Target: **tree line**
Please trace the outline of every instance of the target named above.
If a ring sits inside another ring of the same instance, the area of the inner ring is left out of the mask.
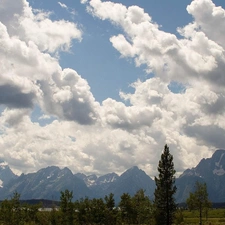
[[[83,225],[93,225],[97,224],[104,225],[146,224],[165,225],[180,224],[183,220],[182,212],[178,208],[174,196],[176,192],[175,179],[175,172],[173,158],[169,150],[169,146],[165,145],[164,150],[159,161],[158,168],[158,177],[155,177],[156,188],[154,195],[154,200],[150,200],[148,196],[145,195],[145,191],[141,189],[134,196],[130,196],[127,192],[121,195],[119,204],[115,205],[114,195],[112,193],[102,198],[93,198],[95,199],[83,198],[74,202],[73,201],[73,192],[68,190],[61,191],[61,194],[59,207],[53,205],[50,211],[39,210],[43,207],[41,204],[31,205],[21,203],[19,194],[15,192],[11,199],[7,199],[0,203],[0,225],[33,225],[37,224],[46,225],[74,225],[78,224]],[[191,193],[187,201],[187,205],[190,210],[196,209],[199,210],[199,214],[200,224],[202,224],[202,218],[203,212],[207,213],[208,208],[211,206],[208,197],[206,184],[198,183],[197,181],[195,192]]]
[[[105,224],[109,225],[124,224],[150,224],[153,220],[153,212],[154,214],[153,204],[145,194],[144,190],[140,189],[132,198],[128,193],[124,193],[121,197],[120,203],[116,206],[113,194],[109,194],[103,198],[95,199],[84,198],[73,202],[73,192],[68,190],[62,191],[61,194],[59,207],[52,205],[52,207],[49,211],[43,208],[41,204],[31,205],[21,203],[19,199],[20,195],[16,192],[11,199],[4,200],[1,204],[0,211],[0,224],[11,225],[22,225],[40,224],[63,225],[86,224]]]

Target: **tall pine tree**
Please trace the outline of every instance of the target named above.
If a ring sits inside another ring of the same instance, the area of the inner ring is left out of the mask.
[[[170,154],[169,147],[165,144],[164,151],[161,156],[161,158],[158,165],[158,170],[159,174],[158,179],[156,176],[155,179],[156,187],[154,195],[155,195],[154,206],[155,204],[155,214],[156,224],[159,225],[172,225],[176,209],[176,205],[174,195],[176,191],[175,180],[175,176],[174,176],[176,171],[174,169],[173,156]]]

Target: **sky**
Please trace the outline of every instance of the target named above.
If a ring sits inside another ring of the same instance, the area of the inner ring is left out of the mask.
[[[59,1],[33,0],[20,0],[14,1],[0,0],[0,158],[8,163],[11,168],[18,173],[29,173],[51,165],[70,168],[74,173],[78,172],[101,175],[111,172],[121,173],[133,166],[137,166],[153,177],[158,174],[157,166],[165,144],[169,146],[178,176],[186,169],[195,167],[202,158],[208,158],[218,149],[225,149],[225,2],[221,0],[177,0],[171,1],[157,0],[115,0],[111,1],[91,0],[63,0]]]

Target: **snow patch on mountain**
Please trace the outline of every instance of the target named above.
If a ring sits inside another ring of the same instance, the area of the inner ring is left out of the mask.
[[[225,171],[222,167],[222,165],[220,169],[215,169],[213,170],[213,174],[220,176],[224,175],[225,173]]]
[[[222,159],[225,153],[222,153],[220,157],[220,158],[219,162],[217,162],[214,164],[218,167],[219,167]]]
[[[98,176],[94,174],[90,175],[87,175],[80,173],[75,174],[75,176],[83,180],[87,186],[88,187],[95,187],[101,185],[99,186],[104,185],[106,185],[114,182],[118,179],[118,175],[117,174],[113,172],[113,173],[106,174],[102,176],[98,177]]]
[[[0,180],[0,188],[3,188],[3,182],[4,181]]]
[[[89,187],[97,184],[96,183],[94,180],[87,180],[89,179],[85,180],[86,185]]]
[[[221,164],[221,161],[225,153],[222,153],[218,162],[215,162],[215,165],[217,167],[213,170],[213,174],[220,176],[224,175],[225,174],[225,170],[223,168]]]
[[[98,184],[104,184],[111,183],[117,180],[118,176],[117,174],[112,173],[110,174],[109,174],[99,177],[97,181]]]
[[[52,173],[46,177],[48,178],[46,179],[49,179],[54,176],[54,173]]]
[[[88,176],[87,176],[83,179],[85,183],[88,187],[90,187],[94,185],[96,185],[97,176],[93,174]]]
[[[114,176],[112,179],[106,179],[106,178],[99,183],[108,183],[113,182],[118,179]]]
[[[62,179],[60,178],[64,177],[65,174],[61,174],[57,176],[57,179]]]

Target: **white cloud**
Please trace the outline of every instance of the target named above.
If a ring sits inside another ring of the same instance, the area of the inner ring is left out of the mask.
[[[72,19],[74,19],[74,15],[76,15],[76,11],[72,8],[68,7],[66,4],[59,2],[57,3],[63,8],[67,10],[67,12],[71,14],[72,15]]]
[[[194,23],[199,29],[203,31],[205,35],[218,44],[224,47],[225,47],[225,42],[223,36],[224,36],[225,24],[225,10],[221,7],[216,7],[214,3],[210,0],[201,0],[199,1],[192,1],[192,3],[187,7],[187,11],[193,16],[195,21]]]
[[[88,1],[86,0],[81,0],[81,3],[84,4]]]
[[[43,115],[39,117],[38,120],[45,120],[50,119],[52,118],[48,115]]]
[[[223,8],[218,8],[209,0],[194,0],[187,9],[193,16],[193,23],[178,29],[183,38],[178,39],[175,35],[160,30],[157,24],[153,23],[151,18],[144,10],[137,6],[128,7],[108,1],[104,2],[99,0],[80,1],[87,4],[88,12],[102,20],[109,20],[113,25],[120,26],[121,33],[110,38],[113,47],[119,51],[122,57],[130,57],[134,59],[137,66],[146,65],[148,71],[153,73],[154,77],[144,81],[138,80],[132,84],[134,93],[120,93],[122,100],[127,101],[127,105],[112,99],[105,99],[101,105],[94,99],[87,81],[80,76],[76,71],[68,68],[62,70],[54,53],[60,54],[60,50],[70,50],[73,39],[82,40],[82,33],[73,22],[62,21],[52,21],[48,12],[34,11],[25,0],[20,0],[13,4],[9,1],[3,1],[0,7],[0,90],[0,102],[5,107],[0,117],[0,157],[5,159],[13,167],[24,172],[35,170],[48,165],[69,166],[74,172],[103,173],[115,171],[119,173],[134,165],[138,165],[152,176],[156,174],[157,166],[164,144],[168,144],[174,157],[177,171],[181,172],[185,168],[195,166],[202,157],[208,157],[215,148],[223,147],[224,143],[225,117],[224,105],[225,101],[224,77],[225,65],[224,45],[219,26],[213,26],[216,22],[223,27]],[[30,114],[36,103],[46,115],[39,118],[56,118],[50,124],[43,126],[31,121]],[[172,82],[180,83],[184,88],[183,92],[174,94],[169,88]],[[199,10],[205,4],[207,11]]]
[[[0,11],[0,21],[5,25],[10,36],[17,36],[21,40],[26,42],[27,44],[32,41],[36,44],[41,51],[46,51],[52,53],[61,50],[68,51],[72,43],[72,40],[75,39],[81,40],[82,36],[82,32],[78,29],[76,24],[66,21],[62,20],[56,21],[52,21],[49,17],[50,13],[38,10],[33,10],[25,0],[20,0],[15,4],[11,4],[11,2],[4,0],[1,6]]]
[[[5,158],[14,169],[25,172],[38,169],[38,168],[52,164],[56,164],[60,166],[73,166],[76,159],[79,170],[83,165],[90,157],[81,151],[83,146],[77,145],[70,137],[74,136],[74,128],[72,124],[83,124],[87,125],[95,123],[98,118],[98,109],[99,105],[95,100],[86,81],[72,69],[66,69],[62,70],[57,59],[48,53],[69,49],[73,39],[81,40],[82,33],[76,26],[76,24],[65,21],[54,21],[50,20],[48,12],[43,12],[39,10],[33,10],[26,1],[21,0],[12,5],[10,1],[3,1],[0,8],[0,75],[0,82],[1,90],[0,104],[3,104],[5,108],[1,114],[0,119],[1,123],[0,130],[1,134],[0,139],[0,145],[4,150],[0,152],[1,157]],[[57,116],[59,120],[69,120],[74,122],[59,122],[56,120],[49,125],[42,127],[37,123],[33,123],[30,119],[30,114],[36,104],[45,112],[46,116]],[[59,162],[59,158],[64,160]]]
[[[224,69],[225,63],[224,49],[206,34],[192,25],[187,25],[184,29],[186,32],[185,39],[178,40],[175,35],[161,31],[157,24],[153,23],[150,16],[149,16],[140,8],[136,6],[132,6],[127,8],[121,4],[118,4],[110,2],[102,2],[99,0],[92,0],[89,4],[88,9],[93,15],[98,17],[103,20],[107,19],[123,29],[125,36],[122,33],[117,36],[113,36],[110,40],[113,46],[120,52],[123,57],[134,57],[137,66],[142,64],[146,64],[149,72],[153,72],[166,81],[171,80],[177,80],[180,82],[196,82],[196,80],[208,78],[207,79],[211,82],[217,85],[225,85],[224,76],[221,75],[221,69]],[[199,5],[204,1],[193,1],[192,4]],[[221,30],[217,25],[213,29]],[[205,1],[206,4],[211,1]]]
[[[139,81],[133,84],[135,90],[134,94],[126,93],[120,93],[121,97],[131,103],[132,107],[127,107],[120,103],[111,103],[102,106],[106,108],[107,122],[112,125],[123,125],[129,131],[127,124],[131,123],[134,127],[138,122],[137,118],[143,118],[148,128],[152,130],[150,137],[154,139],[156,143],[167,143],[174,148],[174,153],[178,153],[176,160],[180,159],[182,163],[177,162],[182,167],[190,163],[190,155],[193,156],[196,149],[202,149],[199,158],[203,155],[208,156],[207,150],[215,148],[222,147],[223,141],[217,143],[218,139],[223,140],[221,136],[216,137],[219,132],[211,133],[212,138],[208,139],[209,132],[203,132],[205,125],[201,124],[203,121],[207,121],[207,130],[217,130],[224,131],[225,127],[218,124],[217,117],[224,118],[225,77],[223,72],[225,68],[225,56],[220,31],[224,24],[224,9],[215,6],[210,0],[192,1],[191,5],[187,7],[188,12],[192,14],[195,20],[186,26],[178,29],[183,38],[179,40],[175,35],[161,31],[157,24],[153,23],[150,17],[140,8],[136,6],[126,7],[120,4],[109,2],[105,2],[98,0],[90,0],[87,10],[97,17],[103,20],[108,20],[113,24],[122,28],[123,32],[110,38],[113,47],[119,51],[122,57],[134,57],[137,67],[143,64],[147,65],[148,72],[154,72],[155,78],[148,79],[144,82]],[[181,83],[186,89],[185,93],[174,94],[168,88],[171,81]],[[135,113],[130,112],[138,106],[138,111],[142,112],[148,109],[148,117],[139,116]],[[150,118],[153,114],[153,109],[160,111],[160,117],[156,117]],[[203,6],[208,9],[202,11]],[[222,26],[215,26],[216,23]],[[139,131],[143,131],[143,126]]]
[[[55,76],[54,79],[56,86],[53,88],[49,89],[45,92],[48,97],[47,102],[44,102],[46,109],[54,114],[58,115],[59,117],[64,119],[73,121],[77,121],[82,124],[90,124],[95,122],[98,118],[98,112],[97,112],[99,105],[95,100],[93,96],[90,91],[90,88],[87,82],[78,75],[74,70],[70,69],[64,69],[59,76]],[[49,100],[53,102],[49,108]]]
[[[12,19],[11,23],[4,24],[0,23],[1,34],[0,39],[0,52],[1,58],[0,62],[1,68],[1,78],[0,83],[2,92],[7,93],[1,95],[0,102],[8,107],[25,108],[32,108],[35,104],[39,104],[45,112],[57,116],[62,119],[75,121],[86,124],[94,122],[98,116],[95,108],[99,105],[95,101],[91,93],[88,83],[83,79],[73,69],[66,69],[62,70],[58,63],[57,59],[46,53],[43,52],[47,50],[51,52],[64,46],[69,46],[73,38],[80,38],[81,33],[73,23],[62,21],[52,21],[44,15],[43,18],[36,19],[39,14],[33,14],[31,9],[25,1],[23,5],[24,10],[20,10],[20,14],[16,15],[21,22],[21,26],[17,27],[13,27],[12,31],[8,33],[8,27],[17,22]],[[12,10],[10,5],[6,3],[1,10]],[[34,33],[35,37],[27,33],[32,31],[36,27],[39,31]],[[51,30],[61,34],[51,33]],[[43,41],[45,48],[40,41]],[[56,40],[58,36],[60,41]],[[17,34],[20,36],[13,36]]]
[[[131,44],[128,42],[124,36],[120,34],[121,35],[111,37],[110,40],[112,43],[114,48],[115,48],[120,52],[122,56],[127,57],[134,57],[135,55],[135,53],[133,49]]]
[[[63,3],[59,2],[57,3],[63,8],[68,9],[67,5]]]
[[[140,129],[145,126],[149,127],[150,128],[154,120],[162,117],[160,108],[152,106],[140,107],[138,105],[128,107],[126,106],[122,103],[111,99],[108,99],[104,101],[103,102],[102,106],[104,110],[104,115],[102,115],[102,117],[106,123],[115,128],[126,129],[124,130],[130,131],[138,129]]]

